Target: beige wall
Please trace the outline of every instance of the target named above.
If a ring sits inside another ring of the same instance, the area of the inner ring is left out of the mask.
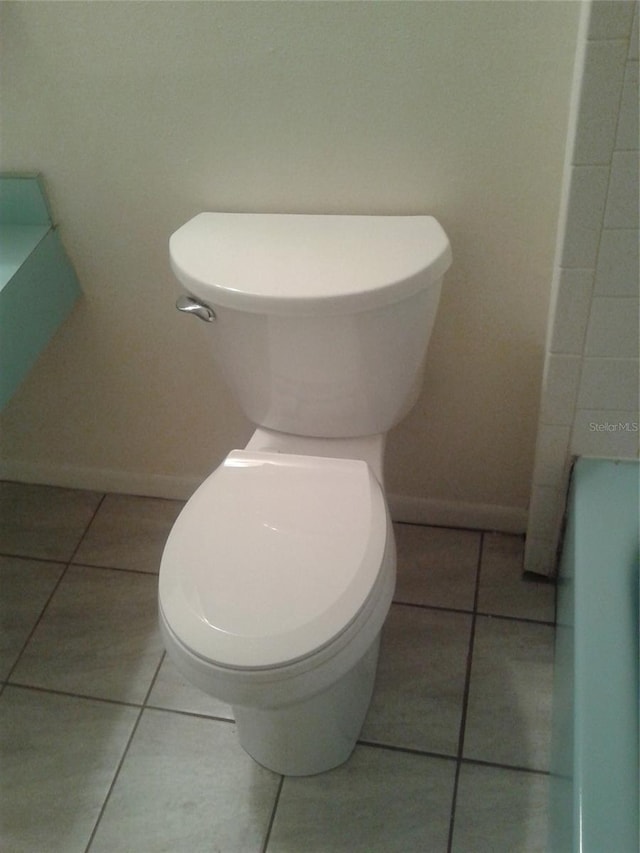
[[[424,394],[410,417],[389,436],[388,489],[411,500],[509,508],[524,515],[530,489],[550,283],[579,4],[571,2],[204,2],[200,3],[2,3],[2,169],[42,171],[50,193],[55,217],[82,283],[84,298],[1,416],[0,473],[25,479],[163,494],[184,494],[232,448],[244,443],[252,431],[207,359],[207,327],[176,314],[173,305],[178,288],[168,268],[167,241],[171,231],[200,210],[390,213],[432,213],[450,234],[454,255],[432,341]]]

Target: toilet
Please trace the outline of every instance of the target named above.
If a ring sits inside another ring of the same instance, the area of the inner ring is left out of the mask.
[[[205,328],[216,364],[256,429],[245,449],[233,449],[186,503],[167,540],[159,572],[159,615],[167,652],[187,681],[232,706],[240,744],[260,764],[280,774],[302,776],[324,772],[348,760],[361,730],[373,693],[381,630],[391,603],[395,582],[395,543],[384,491],[383,471],[385,435],[412,407],[420,390],[426,351],[437,309],[443,276],[452,261],[448,238],[436,220],[428,216],[365,216],[294,214],[199,213],[170,238],[171,267],[186,291],[176,307],[210,324]]]

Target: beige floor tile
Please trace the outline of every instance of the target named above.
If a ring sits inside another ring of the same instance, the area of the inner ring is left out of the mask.
[[[465,757],[538,770],[549,770],[554,630],[551,626],[478,616],[476,626],[463,753]]]
[[[157,621],[157,584],[154,576],[122,571],[73,566],[68,569],[12,675],[13,682],[120,701],[143,702],[163,653]]]
[[[498,533],[486,533],[484,538],[479,588],[478,612],[553,622],[554,618],[555,585],[549,581],[522,576],[523,566],[524,544],[523,537]]]
[[[0,847],[13,851],[83,852],[139,711],[122,705],[47,693],[46,688],[140,704],[157,674],[144,712],[90,851],[171,850],[249,852],[262,849],[281,778],[258,766],[240,748],[229,708],[185,682],[164,655],[157,625],[157,572],[164,542],[183,503],[108,494],[87,530],[102,496],[93,493],[0,483],[0,551],[19,556],[0,558],[1,603],[0,673],[9,671],[33,627],[38,623],[0,698]],[[457,750],[472,616],[436,608],[471,609],[482,533],[395,524],[399,556],[397,598],[385,626],[376,689],[360,742],[348,763],[319,777],[285,780],[266,852],[446,851],[455,761],[400,751],[404,748],[455,756]],[[519,767],[548,768],[553,628],[545,623],[553,618],[553,586],[521,580],[522,540],[518,537],[484,533],[479,599],[480,612],[536,621],[477,617],[464,750],[465,757]],[[461,769],[453,843],[455,853],[546,850],[546,775],[464,763]],[[60,574],[80,541],[79,551],[56,589]],[[46,689],[30,690],[14,686],[23,683]],[[401,748],[387,750],[367,742]]]
[[[64,565],[56,563],[34,561],[26,559],[0,556],[0,678],[5,678],[18,656],[35,625],[39,616],[64,569]]]
[[[473,606],[481,534],[473,531],[465,531],[405,524],[394,524],[398,556],[398,567],[395,600],[401,602],[472,610]]]
[[[107,495],[87,532],[74,559],[75,563],[158,573],[163,549],[171,529],[184,503],[179,501],[123,495]]]
[[[548,779],[545,775],[498,768],[462,764],[460,775],[455,814],[452,853],[548,853]]]
[[[186,681],[168,656],[165,656],[146,705],[167,709],[233,720],[233,715],[231,706],[209,695]]]
[[[456,762],[440,759],[360,746],[346,763],[330,772],[307,778],[285,778],[267,850],[271,853],[386,853],[415,851],[446,852]]]
[[[85,849],[136,720],[138,710],[125,706],[10,687],[6,687],[0,700],[0,847],[8,853],[83,853]]]
[[[0,482],[0,553],[63,561],[70,559],[102,498],[101,494],[91,492],[8,482]]]
[[[457,753],[471,621],[471,616],[393,604],[384,629],[374,695],[361,735],[362,740],[453,755]]]
[[[234,724],[151,709],[144,711],[92,844],[90,853],[119,853],[169,851],[244,853],[260,852],[264,842],[281,777],[261,767],[248,756],[239,745]]]

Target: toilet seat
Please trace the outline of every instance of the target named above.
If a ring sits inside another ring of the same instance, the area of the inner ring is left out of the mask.
[[[192,653],[219,666],[240,669],[268,669],[301,660],[329,644],[345,631],[370,598],[382,565],[387,535],[386,509],[380,485],[364,461],[278,453],[233,451],[193,495],[172,529],[164,551],[160,572],[159,594],[163,616],[177,637]]]

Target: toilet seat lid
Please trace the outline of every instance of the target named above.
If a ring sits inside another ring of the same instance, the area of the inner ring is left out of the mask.
[[[307,656],[339,636],[360,611],[372,591],[382,565],[387,533],[386,509],[380,486],[365,461],[234,450],[214,473],[196,491],[177,520],[167,542],[160,567],[159,596],[163,613],[172,630],[192,652],[223,667],[272,668]]]

